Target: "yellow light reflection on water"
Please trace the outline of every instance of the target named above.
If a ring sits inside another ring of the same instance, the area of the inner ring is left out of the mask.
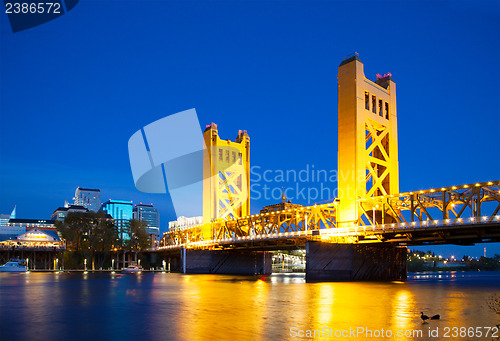
[[[391,324],[396,328],[400,330],[407,330],[412,328],[412,323],[415,319],[414,306],[414,300],[413,296],[409,291],[405,290],[398,290],[394,296],[393,300],[392,305]]]
[[[328,326],[332,324],[334,307],[335,295],[334,285],[331,283],[318,283],[314,285],[316,294],[314,300],[314,308],[315,312],[314,317],[315,324],[319,326]]]

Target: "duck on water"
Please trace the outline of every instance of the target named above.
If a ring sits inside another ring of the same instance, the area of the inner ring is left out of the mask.
[[[440,315],[439,314],[433,315],[433,316],[429,318],[429,316],[425,315],[422,311],[421,314],[420,318],[422,319],[423,323],[426,323],[426,320],[436,320],[440,319]]]

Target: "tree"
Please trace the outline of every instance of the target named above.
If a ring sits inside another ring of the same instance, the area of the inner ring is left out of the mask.
[[[107,217],[105,212],[96,212],[91,211],[87,212],[70,212],[67,216],[62,224],[58,223],[57,228],[69,244],[70,249],[78,252],[82,252],[85,258],[91,258],[93,265],[95,261],[96,252],[105,253],[109,253],[112,247],[116,244],[118,237],[116,229],[111,219]],[[100,257],[101,263],[104,261],[103,257]]]
[[[127,221],[126,228],[127,232],[131,238],[126,241],[126,247],[132,251],[137,252],[144,249],[149,248],[151,244],[149,236],[146,230],[147,224],[146,222],[141,221],[134,219]]]

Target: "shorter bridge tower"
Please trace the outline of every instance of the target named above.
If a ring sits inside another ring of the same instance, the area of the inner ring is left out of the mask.
[[[236,138],[235,142],[220,139],[218,133],[217,125],[213,123],[207,126],[203,134],[206,148],[203,159],[203,222],[207,223],[220,218],[235,218],[250,215],[250,199],[249,195],[250,181],[250,138],[245,130],[240,130]]]

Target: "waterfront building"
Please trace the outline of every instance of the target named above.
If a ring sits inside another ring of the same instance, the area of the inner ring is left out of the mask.
[[[75,205],[69,204],[66,203],[64,207],[60,207],[55,210],[51,215],[51,219],[55,221],[64,221],[68,214],[69,213],[79,212],[84,213],[89,212],[89,210],[83,206],[79,205]]]
[[[43,249],[64,250],[66,247],[65,242],[56,230],[52,229],[33,228],[20,233],[12,231],[13,233],[0,234],[0,248],[19,249]]]
[[[7,223],[0,224],[0,248],[13,248],[18,249],[29,248],[27,249],[38,248],[65,249],[65,242],[61,237],[56,229],[54,220],[36,219],[24,219],[16,218],[15,209],[14,210],[9,217],[13,217],[8,220]]]
[[[89,210],[97,212],[101,206],[101,193],[99,189],[94,189],[84,188],[78,187],[75,192],[74,203],[76,205],[83,206]]]
[[[159,214],[158,209],[151,204],[145,204],[141,203],[134,206],[133,211],[133,218],[137,220],[147,222],[146,232],[151,236],[154,235],[155,240],[158,240],[160,236],[159,228],[160,226]]]
[[[109,200],[101,205],[101,210],[110,215],[113,220],[118,232],[121,239],[131,239],[126,230],[129,220],[133,219],[133,205],[132,201],[114,200]]]

